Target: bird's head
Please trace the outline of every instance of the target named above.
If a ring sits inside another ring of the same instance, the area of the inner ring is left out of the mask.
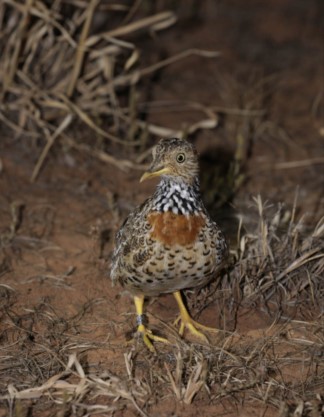
[[[154,147],[152,152],[153,160],[151,165],[147,172],[144,173],[139,182],[145,181],[144,180],[158,176],[165,176],[170,177],[176,181],[183,181],[192,184],[197,176],[199,171],[197,152],[193,145],[182,139],[171,138],[173,139],[163,139]]]

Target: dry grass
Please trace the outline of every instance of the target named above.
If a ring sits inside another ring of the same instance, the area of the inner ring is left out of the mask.
[[[241,268],[243,273],[237,272],[239,282],[243,279],[243,287],[244,297],[253,302],[262,300],[266,305],[270,299],[275,309],[292,306],[296,308],[306,302],[316,310],[322,305],[324,295],[321,279],[324,269],[323,244],[324,226],[323,217],[318,223],[314,229],[305,234],[306,227],[303,223],[303,217],[296,223],[296,206],[290,211],[280,204],[277,208],[262,202],[261,196],[257,196],[254,201],[258,211],[258,223],[256,231],[252,234],[248,232],[241,237],[238,233],[239,249],[236,255],[238,259],[235,269]],[[267,219],[267,212],[274,212],[271,219]]]
[[[16,138],[25,137],[45,144],[31,175],[32,182],[36,179],[53,145],[59,140],[66,147],[89,153],[103,161],[115,165],[118,169],[143,168],[133,160],[120,160],[106,151],[114,143],[133,148],[146,146],[148,135],[173,136],[185,135],[181,132],[144,122],[138,115],[136,85],[162,68],[191,55],[212,58],[219,56],[217,52],[190,49],[146,67],[141,66],[140,51],[134,42],[137,36],[144,33],[152,35],[173,25],[177,18],[170,10],[134,19],[134,9],[124,4],[111,5],[104,1],[94,0],[88,2],[84,1],[59,0],[54,2],[34,1],[21,2],[12,0],[4,0],[0,6],[0,19],[2,26],[0,37],[0,47],[2,51],[0,73],[1,96],[0,101],[0,121],[14,132]],[[192,133],[201,128],[215,128],[218,120],[215,111],[200,106],[199,110],[205,117],[199,122],[187,127],[186,132]],[[87,146],[83,138],[76,141],[70,134],[76,126],[85,128],[85,136],[93,138]],[[107,24],[117,26],[110,30],[100,30],[103,15]]]
[[[199,292],[186,291],[190,311],[197,316],[209,306],[218,310],[223,331],[207,346],[180,339],[172,327],[160,321],[159,327],[174,343],[170,346],[158,346],[158,355],[149,355],[140,342],[129,348],[107,340],[94,342],[85,329],[84,319],[91,317],[98,300],[86,303],[76,315],[66,317],[46,300],[28,309],[17,302],[18,296],[10,285],[0,284],[0,405],[0,415],[23,417],[29,415],[84,416],[97,415],[122,415],[128,411],[144,416],[159,412],[159,406],[166,403],[164,412],[172,414],[176,404],[190,405],[198,410],[211,405],[217,407],[232,405],[236,411],[248,406],[259,407],[261,416],[269,410],[279,417],[320,417],[323,413],[324,368],[323,364],[324,334],[323,312],[324,294],[323,278],[324,261],[323,248],[324,226],[323,219],[311,230],[301,217],[298,221],[295,207],[290,211],[281,206],[273,207],[257,196],[251,204],[250,217],[240,219],[236,242],[232,248],[232,263],[220,281]],[[96,0],[19,1],[3,0],[0,5],[0,47],[2,51],[0,71],[0,120],[14,135],[16,140],[40,144],[42,148],[30,178],[36,180],[53,146],[78,150],[122,169],[141,169],[149,152],[150,135],[169,136],[184,136],[197,130],[214,128],[218,122],[217,112],[240,113],[244,120],[235,133],[236,151],[228,175],[217,187],[236,191],[243,181],[241,169],[246,157],[252,117],[263,115],[262,104],[254,90],[243,109],[207,107],[193,102],[170,103],[138,101],[138,86],[158,70],[192,54],[207,58],[217,57],[219,53],[192,49],[150,65],[143,66],[137,41],[140,34],[152,35],[173,25],[177,19],[173,12],[164,11],[135,18],[138,1],[133,6]],[[163,106],[183,110],[192,109],[202,114],[201,120],[179,131],[145,122],[139,115],[147,109],[163,111]],[[16,233],[20,226],[23,204],[18,201],[11,205],[9,227],[0,236],[0,277],[12,269],[9,253],[17,239]],[[259,330],[247,325],[241,331],[242,315],[249,317],[260,311],[269,319],[270,325]],[[322,158],[277,164],[277,170],[324,162]],[[111,152],[113,143],[121,149],[137,149],[129,159],[121,159]],[[66,289],[66,279],[72,272],[68,269],[64,274],[43,277]],[[97,19],[102,12],[113,26],[110,30],[101,30]],[[38,248],[51,244],[42,236],[28,243]],[[262,123],[257,135],[274,128]],[[84,136],[71,135],[73,130],[79,131],[84,128]],[[118,326],[113,316],[109,321],[113,328]],[[98,359],[101,355],[108,359],[102,364]],[[116,352],[123,362],[115,363]],[[230,198],[225,192],[221,204]],[[281,140],[288,140],[282,131]]]
[[[207,403],[216,405],[228,401],[237,407],[253,405],[265,410],[272,409],[279,416],[320,416],[323,409],[324,368],[323,364],[324,326],[322,313],[324,290],[322,279],[324,262],[323,247],[324,228],[322,220],[313,230],[307,230],[302,221],[296,221],[295,213],[267,207],[258,196],[252,207],[258,219],[254,229],[242,235],[244,220],[238,231],[238,246],[233,252],[235,260],[219,284],[214,284],[192,297],[189,291],[187,297],[191,311],[198,313],[202,307],[212,303],[235,317],[239,317],[242,311],[263,310],[273,323],[268,327],[241,333],[237,328],[223,333],[209,345],[202,345],[181,340],[173,329],[163,323],[161,329],[173,342],[173,346],[158,346],[158,355],[148,354],[141,342],[130,348],[109,342],[94,343],[78,335],[84,317],[91,314],[91,305],[85,305],[76,316],[64,319],[45,303],[22,313],[15,307],[15,292],[5,284],[1,286],[1,319],[5,325],[1,333],[2,353],[0,371],[1,400],[6,402],[10,415],[22,415],[26,406],[36,399],[35,408],[56,410],[57,415],[113,415],[119,410],[131,407],[140,415],[147,416],[154,407],[167,399],[185,404]],[[120,356],[124,355],[124,366],[112,372],[105,366],[103,370],[88,363],[86,354],[105,351],[105,357],[117,350]]]

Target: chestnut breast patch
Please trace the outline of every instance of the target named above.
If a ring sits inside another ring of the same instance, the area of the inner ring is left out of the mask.
[[[160,242],[168,246],[179,245],[186,246],[195,242],[201,229],[205,226],[205,218],[201,215],[194,215],[188,216],[174,213],[169,211],[167,212],[159,212],[155,211],[150,213],[147,219],[152,228],[151,234],[151,238]]]

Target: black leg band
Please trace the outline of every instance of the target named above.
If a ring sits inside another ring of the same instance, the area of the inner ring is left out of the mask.
[[[147,319],[145,315],[146,314],[140,314],[142,315],[137,315],[136,319],[136,323],[139,327],[139,325],[144,325],[144,327],[147,323]]]

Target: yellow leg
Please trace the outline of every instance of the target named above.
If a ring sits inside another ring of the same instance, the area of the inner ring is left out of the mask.
[[[204,330],[211,332],[218,332],[218,330],[204,326],[197,322],[192,319],[189,314],[183,302],[182,297],[180,291],[178,291],[173,293],[179,307],[180,312],[180,316],[176,320],[174,324],[177,325],[180,321],[180,325],[179,332],[180,336],[183,336],[185,327],[194,335],[198,337],[208,343],[208,338],[201,332],[197,328],[197,327]]]
[[[165,343],[169,344],[170,343],[167,339],[154,335],[151,330],[147,329],[144,324],[143,322],[144,314],[143,316],[144,296],[142,295],[140,296],[134,296],[134,299],[137,316],[137,322],[138,324],[137,331],[142,334],[143,338],[143,340],[145,344],[151,352],[155,352],[155,349],[151,341],[152,340],[153,341]]]

